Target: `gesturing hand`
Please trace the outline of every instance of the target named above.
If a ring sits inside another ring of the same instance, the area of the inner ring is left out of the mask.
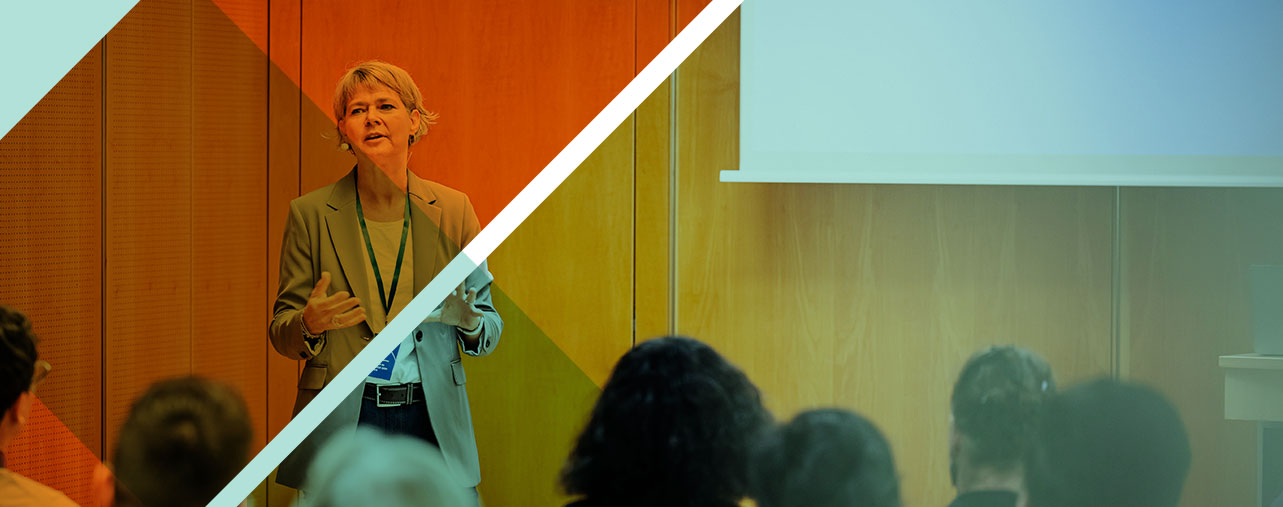
[[[343,291],[327,296],[327,291],[331,278],[330,272],[323,272],[320,279],[311,292],[307,303],[303,311],[303,318],[305,326],[310,333],[318,335],[325,331],[349,327],[365,321],[366,317],[364,309],[359,306],[359,298],[351,297],[348,292]]]
[[[428,321],[435,321],[454,326],[466,331],[476,329],[480,324],[483,313],[474,306],[477,293],[476,289],[465,290],[462,283],[446,297],[440,309],[429,314]]]

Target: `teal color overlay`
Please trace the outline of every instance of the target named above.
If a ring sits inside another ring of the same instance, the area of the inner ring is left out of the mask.
[[[138,0],[99,0],[83,1],[51,0],[35,1],[26,0],[5,3],[0,9],[0,53],[0,68],[5,69],[6,78],[0,86],[4,99],[0,101],[0,138],[4,137],[48,91],[62,79],[125,15],[136,4]]]

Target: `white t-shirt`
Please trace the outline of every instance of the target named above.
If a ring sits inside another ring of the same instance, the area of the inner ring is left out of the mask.
[[[0,468],[0,505],[20,507],[63,507],[74,506],[77,505],[61,492],[4,468]]]

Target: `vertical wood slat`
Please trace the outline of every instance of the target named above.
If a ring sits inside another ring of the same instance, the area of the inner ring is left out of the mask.
[[[670,151],[673,147],[671,141],[671,82],[666,80],[641,104],[635,113],[634,201],[633,219],[634,239],[634,342],[668,334],[671,320],[670,310],[673,287],[671,281],[672,216]]]
[[[150,0],[139,3],[106,37],[106,243],[105,410],[106,449],[114,449],[114,440],[133,400],[154,381],[191,372],[191,292],[192,60],[191,0]]]
[[[639,73],[666,46],[673,36],[674,20],[675,14],[672,9],[673,0],[634,0],[635,21],[634,30],[636,38],[635,57],[635,72]]]
[[[193,0],[192,39],[192,248],[190,269],[192,284],[192,372],[230,385],[238,390],[251,410],[255,435],[252,451],[264,446],[266,431],[266,361],[264,331],[268,314],[259,299],[266,289],[264,266],[266,228],[267,144],[267,59],[249,35],[266,35],[267,5],[258,0],[220,1],[221,9],[231,9],[238,14],[239,26],[209,0]]]
[[[264,307],[269,315],[278,290],[280,249],[290,200],[300,195],[300,113],[302,94],[299,86],[301,58],[301,6],[299,0],[271,0],[269,4],[269,22],[268,129],[267,234],[265,240],[267,244],[265,264],[266,281]],[[300,366],[300,362],[277,353],[267,341],[265,327],[263,335],[267,359],[267,440],[275,437],[291,419]],[[284,507],[292,503],[295,490],[275,484],[274,475],[269,475],[266,487],[266,505]]]
[[[672,101],[672,82],[670,78],[660,84],[642,103],[634,113],[634,202],[633,219],[634,249],[633,342],[670,333],[672,294],[672,218],[671,199]],[[671,0],[636,0],[636,68],[639,73],[667,44],[672,36],[676,14]]]

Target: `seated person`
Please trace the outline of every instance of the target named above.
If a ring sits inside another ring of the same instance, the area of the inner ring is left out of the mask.
[[[632,506],[707,507],[735,506],[747,491],[747,464],[750,444],[771,419],[761,404],[759,391],[743,373],[708,346],[690,338],[668,337],[642,342],[621,357],[604,388],[562,472],[561,482],[567,493],[585,497],[572,505],[579,507],[602,506]]]
[[[958,494],[950,507],[1014,507],[1020,505],[1024,491],[1023,455],[1036,428],[1041,407],[1054,391],[1051,369],[1045,361],[1030,351],[1011,346],[986,348],[973,355],[963,367],[954,386],[951,399],[950,438],[950,474]]]
[[[458,487],[452,479],[440,449],[420,439],[404,435],[386,433],[374,428],[358,426],[354,433],[341,433],[328,440],[309,467],[306,486],[306,502],[299,503],[308,507],[334,507],[376,504],[383,507],[452,506],[477,504],[475,493]]]
[[[1053,397],[1045,408],[1041,423],[1025,460],[1029,507],[1177,507],[1190,465],[1191,455],[1186,430],[1175,407],[1155,390],[1141,385],[1102,379],[1074,387]]]
[[[0,504],[16,506],[72,506],[77,505],[62,493],[4,468],[4,452],[26,423],[34,401],[34,389],[49,370],[49,364],[38,360],[35,337],[30,321],[20,312],[7,306],[0,306],[0,410],[4,410],[0,417]]]
[[[246,405],[237,392],[227,386],[197,377],[186,377],[161,381],[151,386],[133,405],[120,431],[113,462],[114,478],[102,467],[95,473],[94,484],[99,503],[105,506],[166,506],[170,507],[203,506],[209,503],[248,462],[248,453],[253,434]]]
[[[752,494],[759,507],[900,507],[898,480],[890,447],[880,431],[869,421],[859,415],[840,409],[806,411],[770,433],[759,442],[753,459]]]

